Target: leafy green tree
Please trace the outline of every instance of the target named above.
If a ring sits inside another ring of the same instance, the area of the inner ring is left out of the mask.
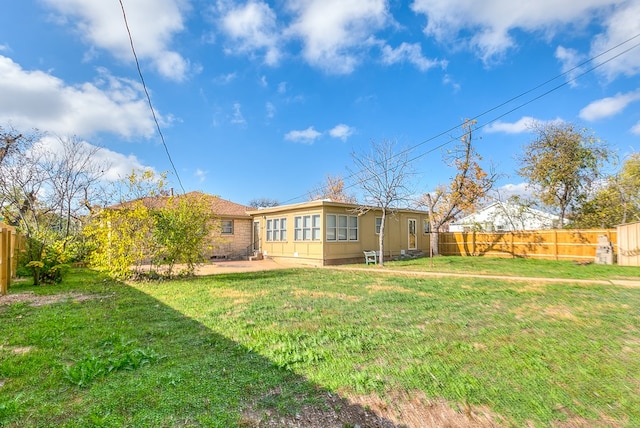
[[[591,134],[586,130],[577,129],[574,124],[553,122],[545,123],[536,122],[531,127],[535,135],[534,140],[525,148],[520,160],[521,167],[518,174],[525,178],[535,190],[537,196],[544,205],[558,209],[560,225],[564,225],[570,207],[586,195],[594,183],[601,179],[602,175],[601,171],[604,165],[611,157],[611,153],[601,140]]]
[[[92,219],[85,227],[83,231],[89,240],[91,248],[87,260],[92,267],[107,274],[115,279],[125,279],[131,276],[132,271],[140,271],[143,264],[150,264],[152,259],[157,253],[157,247],[152,235],[155,227],[155,219],[150,210],[140,199],[124,206],[113,209],[104,209],[94,215]]]
[[[153,236],[159,247],[159,252],[156,256],[160,264],[166,264],[168,268],[168,275],[171,277],[175,263],[182,263],[186,265],[185,274],[194,275],[196,265],[204,260],[206,250],[212,245],[212,232],[215,226],[208,198],[203,194],[195,192],[179,197],[169,197],[165,206],[152,211],[155,221],[155,227],[153,231]]]
[[[640,153],[634,153],[625,160],[619,172],[606,180],[599,190],[591,195],[582,196],[574,209],[573,225],[577,228],[611,228],[632,221],[640,221]]]

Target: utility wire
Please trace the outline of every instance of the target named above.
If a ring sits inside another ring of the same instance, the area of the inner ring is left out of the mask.
[[[571,74],[586,65],[632,41],[640,37],[639,33],[594,56],[589,58],[568,70],[549,79],[503,102],[480,113],[470,118],[471,121],[476,120],[548,85],[554,81]],[[588,74],[636,48],[640,47],[640,42],[591,67],[567,80],[544,92],[479,125],[473,129],[481,129],[498,120],[546,96]],[[456,125],[422,141],[396,154],[393,158],[408,154],[417,148],[459,129],[460,125]],[[457,135],[438,145],[418,155],[406,160],[412,162],[446,146],[459,139],[463,135]],[[284,201],[284,204],[298,200],[306,196],[304,194]],[[354,172],[346,177],[347,180],[354,178],[360,172]],[[356,186],[360,183],[358,182],[345,186],[345,190]]]
[[[165,150],[166,154],[175,174],[184,195],[186,192],[179,175],[171,156],[154,109],[152,103],[141,69],[134,45],[133,39],[131,33],[128,23],[123,1],[124,0],[119,0],[126,29],[139,76],[145,93],[148,104],[160,138]]]

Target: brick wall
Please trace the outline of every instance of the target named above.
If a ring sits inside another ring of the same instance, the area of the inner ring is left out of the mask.
[[[214,233],[214,247],[211,254],[211,258],[221,258],[232,259],[243,258],[247,256],[247,249],[252,243],[252,231],[253,219],[234,219],[234,227],[233,234],[226,234]]]

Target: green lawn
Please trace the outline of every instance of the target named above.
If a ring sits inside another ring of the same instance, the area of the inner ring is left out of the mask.
[[[375,397],[393,410],[401,399],[428,406],[427,400],[442,402],[461,413],[484,412],[502,426],[640,426],[640,288],[594,285],[553,284],[460,278],[420,278],[323,269],[297,269],[259,273],[219,275],[184,281],[123,285],[106,280],[87,270],[75,270],[63,285],[42,287],[12,286],[11,294],[33,291],[39,294],[66,295],[62,301],[35,307],[26,302],[0,306],[0,426],[258,426],[247,414],[295,415],[304,403],[323,410],[326,391],[366,403]]]
[[[583,279],[606,280],[616,279],[640,281],[640,268],[614,265],[607,265],[591,264],[581,265],[571,261],[539,260],[528,258],[500,258],[478,257],[445,256],[430,258],[419,258],[385,262],[385,267],[391,269],[401,269],[413,271],[445,272],[452,273],[469,273],[481,275],[519,276],[532,277],[541,277]]]

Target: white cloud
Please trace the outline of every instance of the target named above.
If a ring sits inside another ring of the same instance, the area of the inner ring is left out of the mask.
[[[330,73],[345,74],[352,72],[360,60],[360,56],[371,46],[375,43],[372,36],[376,30],[384,27],[389,19],[386,0],[308,0],[304,1],[288,0],[288,9],[295,16],[294,21],[288,29],[287,34],[302,39],[304,43],[303,56],[312,65]]]
[[[573,79],[577,78],[581,70],[578,66],[585,60],[584,55],[581,55],[577,50],[560,46],[556,47],[555,55],[556,59],[561,63],[561,67],[562,73],[566,73],[566,79],[571,87],[577,87],[577,82]]]
[[[221,84],[225,85],[230,83],[236,79],[237,78],[237,74],[238,73],[234,72],[233,73],[229,73],[224,75],[221,75],[216,78],[215,77],[215,82]]]
[[[606,31],[595,37],[591,47],[590,56],[595,56],[600,54],[606,50],[625,42],[634,36],[634,39],[601,58],[600,62],[613,56],[634,45],[639,41],[635,38],[640,32],[640,1],[636,0],[623,1],[611,2],[618,6],[611,9],[613,12],[604,17],[603,21]],[[640,73],[640,55],[637,54],[637,49],[620,56],[600,67],[598,71],[611,80],[620,75],[624,75],[631,76]]]
[[[287,83],[285,82],[281,82],[278,84],[278,88],[277,90],[279,94],[283,94],[287,92]]]
[[[631,132],[636,135],[640,135],[640,122],[638,122],[632,127]]]
[[[232,124],[241,125],[246,125],[246,121],[242,113],[241,109],[242,107],[240,103],[237,102],[233,104],[233,114],[231,118],[231,122]]]
[[[531,33],[537,33],[549,38],[565,27],[583,27],[596,20],[601,19],[603,14],[610,13],[611,7],[622,3],[617,0],[583,0],[579,2],[551,0],[543,0],[523,2],[515,2],[511,0],[487,0],[480,2],[469,0],[414,0],[411,7],[415,13],[427,15],[427,24],[424,30],[425,34],[439,41],[462,47],[460,34],[472,34],[467,40],[466,47],[476,51],[477,55],[486,62],[496,59],[512,48],[516,47],[516,42],[512,34],[515,29]],[[628,21],[637,19],[638,14],[628,16]],[[632,0],[624,3],[638,3]]]
[[[623,94],[617,94],[612,97],[608,97],[597,100],[589,104],[580,111],[579,116],[582,120],[592,121],[616,115],[621,112],[630,104],[636,101],[640,100],[640,90]]]
[[[198,169],[195,170],[194,174],[200,183],[203,183],[206,179],[206,177],[208,173],[208,171],[205,171],[198,168]]]
[[[497,121],[491,124],[484,128],[484,131],[488,133],[500,133],[515,134],[527,132],[529,131],[532,124],[537,121],[536,119],[531,117],[526,116],[513,123],[509,123],[500,121]]]
[[[260,1],[250,1],[243,5],[228,9],[223,5],[219,5],[223,14],[222,21],[222,28],[228,37],[233,41],[233,45],[227,52],[239,53],[252,53],[256,51],[264,51],[264,62],[269,65],[275,65],[279,62],[281,55],[279,47],[279,37],[276,20],[276,15],[266,2]]]
[[[170,48],[171,38],[184,29],[183,14],[188,8],[187,0],[137,0],[133,2],[125,2],[126,16],[138,57],[150,60],[160,74],[167,78],[179,81],[183,80],[189,70],[189,62],[178,53]],[[61,15],[58,23],[68,26],[70,21],[84,41],[94,47],[103,48],[121,60],[128,62],[133,61],[130,43],[124,23],[122,11],[118,2],[75,0],[42,0]]]
[[[83,140],[79,142],[85,151],[89,153],[93,152],[92,161],[99,166],[104,174],[101,179],[105,181],[114,182],[123,179],[130,174],[132,170],[150,170],[155,172],[154,168],[145,165],[133,155],[125,155],[102,147],[98,147]],[[47,136],[38,141],[33,150],[44,150],[51,153],[62,153],[62,143],[60,139],[52,136]]]
[[[265,104],[266,116],[268,119],[271,119],[276,116],[275,115],[277,110],[274,104],[270,102],[268,102]]]
[[[304,130],[294,130],[289,132],[285,135],[285,139],[290,141],[302,143],[307,144],[313,144],[317,138],[318,138],[323,134],[315,130],[313,126],[311,126]]]
[[[329,133],[332,137],[341,139],[342,141],[346,141],[349,137],[355,133],[355,128],[349,126],[344,124],[339,124],[330,130]]]
[[[411,44],[404,42],[395,49],[387,45],[382,46],[383,62],[388,65],[405,62],[408,62],[414,65],[421,71],[426,71],[434,67],[446,68],[448,62],[439,60],[435,60],[427,58],[422,54],[422,49],[419,43]]]
[[[533,190],[528,183],[523,182],[521,183],[509,183],[501,186],[493,191],[497,200],[505,201],[513,196],[518,196],[527,199],[533,196]]]
[[[63,135],[77,134],[88,135],[99,132],[110,132],[129,138],[135,136],[151,136],[156,130],[147,104],[143,97],[140,85],[133,81],[112,76],[105,70],[100,70],[99,79],[93,83],[86,83],[70,86],[58,78],[42,71],[29,71],[23,69],[9,58],[0,55],[0,122],[10,122],[20,128],[38,128],[45,131]]]

